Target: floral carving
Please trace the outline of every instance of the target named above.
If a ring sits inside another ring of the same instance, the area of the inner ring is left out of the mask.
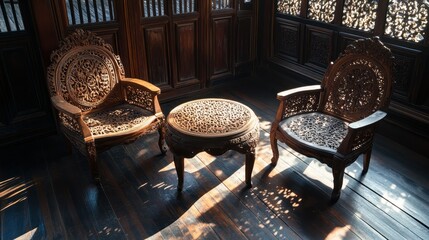
[[[324,22],[329,23],[333,21],[334,19],[336,5],[336,1],[334,0],[309,0],[308,17],[309,18],[315,20]]]
[[[289,118],[285,121],[280,124],[281,128],[295,135],[295,137],[316,145],[326,147],[331,149],[335,151],[339,146],[345,137],[347,133],[348,129],[348,124],[340,119],[325,114],[317,113],[310,113],[308,114],[303,114],[295,116]]]
[[[298,15],[300,14],[301,4],[301,0],[293,0],[289,1],[285,0],[278,0],[277,3],[277,10],[279,13],[291,15]]]
[[[154,99],[153,94],[149,92],[142,89],[135,88],[131,86],[128,86],[125,88],[127,100],[129,103],[137,105],[145,109],[150,111],[154,111],[154,107],[153,100]]]
[[[370,31],[374,29],[377,12],[378,2],[377,0],[362,1],[360,0],[346,0],[344,4],[343,16],[342,23],[345,26],[365,31]]]
[[[175,124],[176,127],[190,132],[202,134],[218,134],[227,133],[241,129],[250,121],[252,114],[250,110],[243,105],[228,101],[222,100],[209,99],[207,100],[202,100],[190,102],[181,106],[170,113],[169,118],[171,122]]]
[[[421,42],[425,37],[425,32],[428,24],[429,6],[428,2],[425,0],[389,0],[388,12],[386,17],[385,34],[389,36],[394,38],[401,39],[414,42]]]
[[[287,118],[287,117],[303,113],[314,111],[316,111],[318,106],[319,100],[319,93],[314,93],[316,94],[309,94],[301,95],[290,97],[285,101],[284,102],[284,112],[283,119]]]
[[[76,133],[80,134],[80,127],[78,123],[75,119],[68,115],[61,112],[59,112],[59,119],[62,125],[73,132]]]
[[[151,113],[145,112],[141,109],[137,107],[130,105],[120,105],[119,107],[113,108],[108,111],[97,112],[90,114],[86,115],[83,119],[89,128],[93,136],[101,135],[129,130],[138,125],[144,122]]]

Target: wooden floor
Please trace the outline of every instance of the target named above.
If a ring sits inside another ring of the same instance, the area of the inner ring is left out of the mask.
[[[102,178],[100,186],[91,181],[87,161],[75,151],[69,154],[61,136],[49,136],[33,142],[1,149],[0,173],[1,223],[1,239],[146,239],[386,239],[429,239],[429,178],[428,171],[429,159],[413,152],[380,135],[376,136],[370,169],[365,176],[361,176],[362,158],[347,168],[341,199],[334,205],[330,205],[329,200],[332,187],[331,169],[313,159],[301,155],[280,143],[281,154],[278,165],[274,168],[270,167],[271,151],[269,141],[269,129],[277,107],[276,92],[284,90],[272,84],[255,83],[250,79],[244,84],[217,88],[193,98],[212,97],[220,97],[239,101],[251,107],[260,119],[261,133],[253,175],[253,189],[244,189],[244,156],[232,151],[216,157],[203,153],[185,161],[184,191],[179,195],[176,188],[177,178],[171,154],[161,155],[157,146],[157,132],[134,143],[115,147],[99,155]],[[175,106],[192,98],[182,99],[161,104],[166,114]]]

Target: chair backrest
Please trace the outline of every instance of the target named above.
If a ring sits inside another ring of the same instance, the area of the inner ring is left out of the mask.
[[[48,68],[47,74],[50,96],[60,95],[68,102],[78,107],[84,111],[88,111],[104,104],[113,104],[121,100],[121,92],[117,83],[125,76],[124,69],[119,57],[113,53],[111,45],[105,43],[103,39],[88,31],[78,29],[60,42],[60,48],[51,53],[51,64]]]
[[[327,113],[349,121],[355,121],[363,118],[378,110],[387,108],[390,101],[390,96],[392,91],[393,79],[393,56],[390,50],[380,41],[378,37],[363,39],[355,41],[346,47],[344,51],[328,68],[322,82],[322,86],[324,93],[321,106],[323,107],[322,111]]]

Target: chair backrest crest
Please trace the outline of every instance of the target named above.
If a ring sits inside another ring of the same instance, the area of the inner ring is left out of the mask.
[[[116,85],[125,75],[124,69],[119,57],[113,53],[113,50],[110,44],[105,43],[103,39],[88,31],[78,29],[60,42],[60,47],[51,54],[51,64],[48,68],[48,79],[49,89],[51,96],[60,95],[68,102],[79,107],[85,111],[93,109],[102,104],[108,98],[110,102],[122,98],[119,96],[115,97],[115,95],[120,95],[121,93]]]
[[[380,109],[384,109],[388,106],[392,89],[393,81],[392,69],[393,67],[393,56],[389,49],[383,45],[377,37],[373,37],[375,38],[358,40],[347,46],[343,53],[328,68],[322,82],[322,88],[324,89],[323,106],[322,111],[349,121],[355,121],[363,118]]]

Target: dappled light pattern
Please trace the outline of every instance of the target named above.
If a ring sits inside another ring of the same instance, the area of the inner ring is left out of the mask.
[[[291,15],[298,15],[300,14],[301,4],[301,0],[280,0],[278,1],[277,2],[277,10],[279,13]]]
[[[23,179],[19,177],[14,177],[1,181],[0,184],[0,197],[1,209],[0,209],[2,212],[8,208],[14,205],[26,200],[27,198],[27,190],[34,186],[34,182],[30,181],[26,181]]]
[[[424,40],[425,36],[425,31],[427,27],[428,23],[429,5],[428,1],[424,0],[392,0],[389,4],[386,19],[385,34],[391,37],[404,40],[415,42],[420,42]]]
[[[363,1],[359,0],[346,0],[344,4],[343,15],[343,19],[342,21],[343,25],[352,28],[365,31],[369,31],[373,30],[375,26],[375,22],[377,15],[378,0]]]
[[[336,2],[335,0],[309,0],[308,17],[310,19],[311,19],[328,23],[331,23],[334,19],[335,14]]]
[[[276,214],[279,214],[288,216],[291,210],[293,210],[297,208],[301,205],[302,199],[300,196],[290,189],[283,186],[276,186],[274,191],[267,189],[258,189],[258,193],[263,201],[269,208],[274,210]]]

